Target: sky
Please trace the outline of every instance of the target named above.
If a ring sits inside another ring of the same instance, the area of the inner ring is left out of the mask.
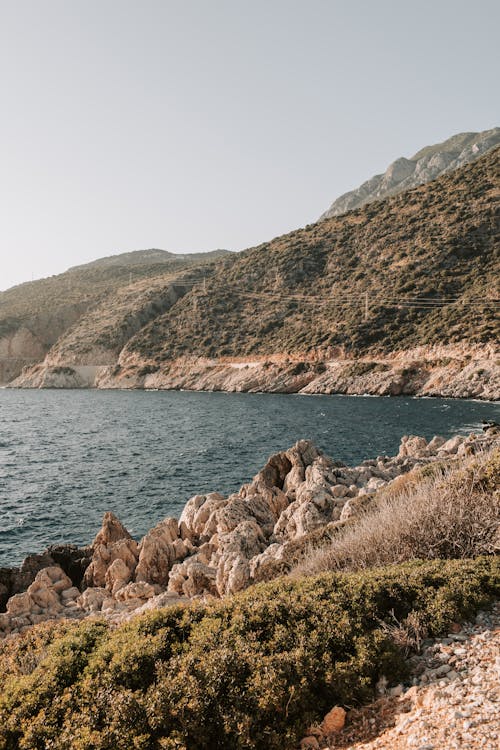
[[[0,290],[21,282],[62,272],[68,267],[114,253],[155,247],[175,252],[247,248],[316,220],[335,198],[386,168],[392,161],[459,132],[485,130],[500,124],[498,41],[500,3],[485,0],[249,0],[0,0]]]

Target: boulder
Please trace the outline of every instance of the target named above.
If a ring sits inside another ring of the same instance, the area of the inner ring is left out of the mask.
[[[144,600],[151,599],[159,593],[158,587],[145,582],[133,582],[126,585],[118,590],[115,595],[115,600],[123,602],[134,599],[135,600]]]
[[[444,442],[438,450],[438,455],[446,454],[451,455],[456,454],[460,445],[465,442],[465,437],[457,435]]]
[[[131,575],[131,570],[121,558],[117,558],[110,564],[105,573],[105,587],[114,595],[130,581]]]
[[[426,456],[428,455],[427,442],[424,437],[416,436],[404,436],[401,441],[401,442],[397,458],[412,457],[418,458]]]
[[[30,613],[34,605],[33,601],[28,593],[24,592],[13,596],[7,601],[7,614],[12,617],[22,616]]]
[[[216,580],[217,570],[197,558],[197,554],[188,558],[181,563],[175,564],[172,568],[169,577],[168,592],[175,593],[185,596],[190,597],[203,594],[217,595]]]
[[[320,726],[321,729],[326,736],[340,732],[344,728],[346,716],[346,712],[344,708],[335,705],[325,716]]]
[[[104,600],[109,599],[109,593],[105,588],[99,587],[94,587],[92,588],[88,588],[78,597],[77,602],[78,606],[84,611],[92,613],[100,611]]]
[[[31,591],[44,587],[53,589],[58,594],[72,587],[72,581],[64,572],[60,567],[54,565],[43,569],[37,574],[33,583],[28,590]]]

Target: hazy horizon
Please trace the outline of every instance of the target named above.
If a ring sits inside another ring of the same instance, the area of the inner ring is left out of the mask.
[[[117,253],[157,247],[175,253],[244,249],[317,220],[334,199],[386,168],[398,156],[410,156],[428,144],[443,141],[458,132],[487,130],[500,124],[498,97],[494,97],[498,69],[496,31],[500,10],[491,0],[479,0],[471,13],[471,3],[425,0],[417,6],[386,0],[373,4],[343,0],[257,0],[250,4],[242,0],[190,1],[158,0],[88,0],[84,3],[0,0],[1,99],[2,103],[0,195],[3,210],[0,225],[0,290]]]

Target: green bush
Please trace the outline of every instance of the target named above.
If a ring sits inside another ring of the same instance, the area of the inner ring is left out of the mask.
[[[383,673],[391,681],[401,679],[405,672],[404,658],[382,623],[414,617],[429,634],[445,633],[451,622],[469,616],[500,593],[499,560],[493,557],[467,561],[416,562],[357,574],[332,573],[296,580],[284,579],[256,586],[228,600],[156,611],[113,629],[100,621],[35,627],[24,636],[0,646],[0,671],[4,676],[0,697],[0,750],[131,750],[211,750],[277,750],[294,744],[311,721],[317,721],[335,704],[351,705],[370,698],[376,681]]]

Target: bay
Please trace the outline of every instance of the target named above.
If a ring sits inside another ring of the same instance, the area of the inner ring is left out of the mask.
[[[178,516],[187,500],[193,495],[217,490],[225,494],[235,491],[259,470],[271,453],[289,448],[299,438],[310,438],[330,456],[351,464],[382,454],[396,454],[403,434],[449,436],[481,429],[481,419],[500,419],[499,404],[466,400],[257,394],[122,391],[16,390],[4,389],[0,391],[0,565],[18,565],[26,555],[56,543],[90,544],[106,510],[112,510],[137,539],[166,515]]]

